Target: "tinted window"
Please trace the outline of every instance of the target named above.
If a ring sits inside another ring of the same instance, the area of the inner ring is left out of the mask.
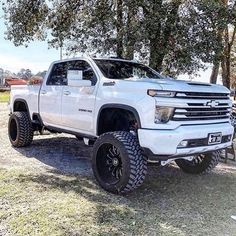
[[[92,83],[92,85],[95,85],[97,81],[96,75],[95,74],[93,70],[89,64],[85,61],[80,60],[78,61],[73,61],[69,62],[68,69],[69,70],[82,70],[83,72],[83,80],[90,80]]]
[[[67,85],[67,71],[70,70],[82,70],[83,72],[83,79],[92,81],[92,85],[95,85],[97,81],[96,75],[91,67],[86,61],[78,60],[74,60],[72,61],[64,62],[56,64],[53,67],[51,73],[47,82],[47,85]]]
[[[159,79],[163,78],[158,73],[146,66],[138,63],[126,61],[113,60],[95,59],[95,61],[101,71],[106,78],[114,79],[118,79],[139,78],[144,78]]]
[[[54,65],[51,72],[49,77],[47,81],[47,85],[67,85],[67,62],[62,62],[64,63],[59,63]]]

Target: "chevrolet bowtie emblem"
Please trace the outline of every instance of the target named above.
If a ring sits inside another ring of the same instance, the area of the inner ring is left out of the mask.
[[[211,106],[209,107],[213,108],[219,105],[219,102],[213,100],[208,102],[207,101],[206,106]]]

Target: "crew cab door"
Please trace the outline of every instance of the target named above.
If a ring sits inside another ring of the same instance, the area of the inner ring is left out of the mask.
[[[63,127],[66,127],[72,130],[79,131],[83,130],[89,132],[93,130],[93,121],[94,115],[95,97],[96,89],[97,77],[91,65],[87,61],[83,60],[75,60],[68,62],[68,68],[67,66],[68,71],[76,71],[80,72],[82,76],[81,79],[83,80],[87,80],[91,81],[90,86],[70,86],[68,85],[63,87],[62,96],[62,123]]]
[[[63,86],[67,84],[66,75],[67,77],[67,69],[66,62],[60,62],[62,63],[57,63],[53,65],[50,71],[50,73],[46,81],[43,82],[42,86],[40,91],[39,104],[40,115],[45,125],[58,126],[62,125],[61,124],[61,100],[62,96]]]

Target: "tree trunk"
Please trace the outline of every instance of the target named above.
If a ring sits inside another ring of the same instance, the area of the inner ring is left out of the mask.
[[[128,6],[127,18],[126,27],[126,45],[124,54],[126,59],[132,60],[134,56],[134,45],[136,40],[135,39],[135,33],[133,27],[135,27],[135,19],[136,9],[135,11],[134,6]]]
[[[133,60],[134,56],[134,47],[135,41],[131,40],[130,39],[127,43],[125,54],[125,58],[129,60]]]
[[[217,76],[218,78],[220,64],[218,60],[217,62],[214,63],[212,71],[210,78],[210,83],[215,84],[217,83]]]
[[[225,45],[223,53],[223,56],[221,64],[222,70],[222,79],[223,85],[230,89],[230,76],[231,64],[230,60],[231,46],[229,40],[229,29],[227,28],[224,32],[224,37]]]
[[[163,49],[161,49],[162,46],[160,45],[159,40],[157,37],[156,39],[150,40],[150,52],[149,63],[150,67],[154,69],[154,70],[161,71],[162,69],[162,65],[165,54],[164,52],[163,54]]]
[[[225,57],[223,57],[221,62],[221,66],[222,72],[221,71],[222,77],[222,81],[223,85],[227,87],[226,81],[227,79],[226,78],[227,76],[225,62]]]
[[[223,53],[224,48],[222,47],[223,48],[219,48],[215,53],[215,55],[213,61],[213,65],[212,72],[210,78],[210,83],[216,84],[217,82],[217,78],[219,73],[220,63],[222,59]],[[224,29],[220,28],[221,29],[217,29],[217,41],[223,43],[223,37]]]
[[[224,53],[223,58],[221,62],[222,74],[222,81],[224,86],[230,89],[230,58],[226,55]]]
[[[230,51],[228,46],[227,50],[228,48],[228,54],[226,58],[226,68],[227,72],[226,83],[226,87],[230,89],[231,85],[230,83],[231,73],[231,68],[230,55]]]
[[[166,22],[163,29],[161,29],[162,25],[161,26],[161,21],[163,21],[163,19],[159,18],[159,25],[158,23],[159,29],[151,29],[151,37],[149,38],[150,42],[150,66],[154,69],[159,71],[162,70],[162,66],[165,55],[167,54],[169,49],[168,48],[170,37],[173,32],[174,26],[175,28],[175,23],[178,16],[178,10],[181,3],[181,1],[175,1],[177,2],[173,2],[172,7],[170,12],[167,16]],[[155,31],[157,35],[153,35],[153,31]]]
[[[116,49],[117,57],[118,57],[122,58],[123,56],[123,28],[122,30],[123,22],[123,0],[117,0],[117,4],[116,8],[117,6],[116,12],[117,10],[117,20],[116,24],[117,30],[117,51]]]

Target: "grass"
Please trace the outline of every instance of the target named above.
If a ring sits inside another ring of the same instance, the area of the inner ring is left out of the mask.
[[[11,235],[18,236],[30,235],[34,236],[47,235],[53,236],[60,235],[140,235],[176,235],[180,236],[189,235],[212,235],[216,236],[229,235],[236,235],[236,222],[231,219],[230,215],[236,215],[236,169],[234,165],[226,168],[221,172],[217,171],[209,175],[191,176],[181,173],[179,169],[172,167],[161,168],[155,167],[150,167],[150,172],[143,186],[132,194],[125,196],[117,196],[105,192],[96,185],[93,178],[76,175],[67,175],[49,171],[44,173],[28,172],[20,168],[8,170],[0,168],[0,235]]]
[[[8,102],[10,98],[10,92],[0,92],[0,102]]]

